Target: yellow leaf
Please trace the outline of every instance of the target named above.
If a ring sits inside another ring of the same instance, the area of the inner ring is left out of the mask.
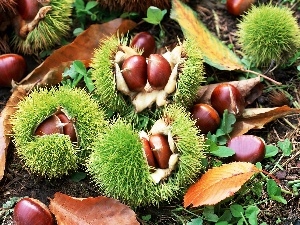
[[[196,40],[197,46],[202,52],[205,62],[214,67],[221,70],[244,70],[243,64],[241,63],[239,58],[229,49],[216,37],[210,32],[200,20],[198,20],[196,13],[189,7],[178,0],[172,0],[172,6],[171,13],[170,17],[178,22],[186,38],[187,37]]]
[[[192,204],[194,208],[195,207],[203,205],[212,205],[216,204],[226,198],[231,196],[240,189],[243,184],[247,181],[256,173],[261,171],[254,165],[250,163],[242,162],[234,162],[229,164],[223,164],[222,166],[211,169],[206,172],[197,183],[193,184],[187,191],[184,197],[184,208]]]

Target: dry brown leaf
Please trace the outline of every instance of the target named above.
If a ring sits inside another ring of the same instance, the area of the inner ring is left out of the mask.
[[[264,127],[264,125],[279,118],[289,115],[300,113],[300,109],[291,108],[287,106],[281,106],[283,107],[271,108],[255,108],[251,109],[251,108],[246,109],[241,117],[237,119],[232,132],[230,135],[232,137],[238,136],[244,134],[250,130],[251,129],[260,129]]]
[[[231,84],[237,88],[240,92],[244,98],[248,97],[251,92],[251,90],[257,86],[259,83],[260,85],[260,78],[258,77],[254,78],[238,81],[225,82],[223,83],[227,83]],[[199,103],[203,103],[210,104],[210,102],[211,94],[215,87],[222,83],[215,83],[217,84],[212,84],[200,87],[197,93],[197,97],[196,102]],[[261,93],[261,91],[260,90],[256,90],[256,96],[258,97]]]
[[[188,189],[184,197],[184,207],[187,207],[192,204],[193,207],[196,207],[204,205],[213,205],[218,203],[224,199],[231,196],[240,189],[243,184],[251,178],[254,174],[260,171],[254,164],[243,162],[234,162],[229,164],[223,164],[222,166],[213,168],[208,170],[199,180]]]
[[[58,225],[113,225],[117,224],[128,225],[132,225],[139,224],[136,218],[135,212],[133,211],[127,206],[114,199],[105,197],[104,196],[84,198],[75,198],[61,193],[57,193],[54,195],[54,199],[51,199],[49,208],[56,218]]]
[[[55,51],[40,65],[36,68],[21,81],[18,85],[23,85],[28,90],[37,84],[42,85],[38,83],[48,81],[48,85],[53,85],[58,83],[62,80],[61,73],[64,71],[65,67],[75,60],[82,60],[87,65],[88,65],[93,55],[95,48],[97,48],[100,40],[118,32],[121,34],[127,32],[136,26],[136,23],[132,21],[119,18],[103,24],[94,24],[92,25],[75,39],[72,43],[62,47]],[[43,78],[47,75],[47,79]]]
[[[16,106],[18,102],[26,96],[26,92],[22,87],[18,87],[13,93],[10,97],[5,107],[2,111],[0,117],[0,180],[3,178],[5,169],[6,161],[7,149],[9,145],[10,141],[11,130],[10,117],[16,110]]]

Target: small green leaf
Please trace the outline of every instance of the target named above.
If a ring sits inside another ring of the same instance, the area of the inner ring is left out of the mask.
[[[78,60],[75,60],[73,63],[76,73],[77,72],[82,75],[84,75],[88,72],[86,72],[86,68],[82,61]]]
[[[203,223],[203,219],[199,217],[194,219],[192,219],[189,223],[188,221],[187,225],[202,225]]]
[[[85,9],[88,11],[93,8],[96,7],[99,3],[96,1],[91,1],[87,2]]]
[[[230,210],[226,209],[228,210],[225,210],[221,217],[220,217],[218,222],[222,222],[227,221],[229,222],[232,218],[232,214],[231,214]]]
[[[83,10],[84,10],[85,6],[84,8],[84,1],[82,0],[75,0],[74,6],[75,4],[76,11]]]
[[[214,208],[210,206],[206,206],[208,207],[205,207],[203,211],[203,215],[207,221],[213,222],[217,222],[219,218],[214,212]]]
[[[222,221],[215,223],[215,225],[226,225],[230,224],[226,221]]]
[[[253,205],[249,205],[245,211],[245,215],[247,219],[248,218],[250,224],[253,225],[257,225],[258,223],[257,217],[260,211],[260,210],[257,206]]]
[[[244,215],[244,210],[242,206],[238,204],[232,204],[230,207],[231,214],[235,217],[237,218],[242,217],[243,213]]]
[[[84,81],[86,85],[87,89],[88,87],[89,92],[92,92],[95,88],[94,84],[91,78],[87,76],[84,76]]]
[[[222,122],[221,125],[221,129],[223,130],[225,134],[229,134],[233,129],[233,125],[236,121],[236,118],[234,114],[230,113],[228,113],[228,110],[225,110],[223,114]]]
[[[143,18],[144,21],[145,19],[145,21],[154,25],[159,25],[167,11],[165,10],[161,10],[158,8],[154,6],[150,6],[147,11],[147,18]]]
[[[272,200],[274,200],[284,204],[287,204],[287,202],[281,195],[281,189],[274,180],[270,179],[267,182],[267,190],[268,194]]]
[[[74,29],[73,34],[75,36],[77,36],[81,34],[84,30],[85,29],[83,29],[79,27],[79,28]]]
[[[228,157],[233,155],[236,153],[233,150],[225,146],[218,146],[217,150],[211,151],[211,155],[212,154],[219,157]]]
[[[273,145],[266,145],[265,147],[266,151],[265,158],[269,158],[274,156],[277,155],[278,151],[279,151],[278,147],[277,147]]]
[[[285,141],[279,141],[277,144],[279,148],[283,151],[283,155],[286,156],[290,156],[292,151],[292,143],[287,139],[283,140]]]
[[[151,215],[149,213],[148,215],[142,216],[142,219],[145,221],[150,221],[151,217]]]

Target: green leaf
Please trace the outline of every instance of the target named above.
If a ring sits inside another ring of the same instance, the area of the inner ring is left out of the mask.
[[[274,200],[284,204],[287,204],[287,202],[281,195],[281,189],[274,180],[270,179],[267,182],[267,190],[268,194],[272,200]]]
[[[87,2],[85,9],[88,11],[93,8],[96,7],[99,3],[96,1],[91,1]]]
[[[218,146],[217,150],[211,151],[211,155],[212,154],[219,157],[228,157],[233,155],[236,153],[233,150],[225,146]]]
[[[230,207],[231,214],[235,217],[237,218],[242,217],[243,213],[244,215],[244,210],[242,206],[238,204],[232,204]]]
[[[258,224],[258,220],[257,217],[260,211],[260,210],[257,206],[253,205],[250,206],[246,208],[248,209],[245,210],[245,214],[246,218],[248,218],[250,224],[252,225],[256,225]]]
[[[232,218],[232,215],[230,211],[231,210],[226,209],[228,210],[225,210],[221,217],[219,218],[218,222],[223,222],[228,221],[229,223]]]
[[[277,144],[279,148],[283,151],[283,155],[286,156],[290,156],[292,151],[292,143],[287,139],[283,140],[285,141],[279,141]]]
[[[214,212],[214,208],[210,206],[206,206],[208,207],[205,207],[203,211],[203,215],[207,221],[213,222],[217,222],[219,218]]]
[[[83,29],[79,27],[79,28],[74,29],[73,34],[75,36],[77,36],[81,34],[84,30],[85,29]]]
[[[94,84],[91,78],[87,76],[84,76],[84,81],[86,85],[87,89],[88,87],[89,92],[92,92],[95,88]]]
[[[234,114],[228,113],[228,110],[225,110],[223,114],[222,122],[221,125],[220,129],[224,131],[223,132],[226,134],[229,134],[233,129],[233,125],[236,121],[236,118]]]
[[[226,225],[230,224],[226,221],[222,221],[215,223],[215,225]]]
[[[277,155],[278,151],[279,151],[278,147],[277,147],[273,145],[266,145],[265,147],[266,151],[265,158],[269,158],[274,156]]]
[[[82,61],[78,60],[75,60],[73,63],[76,73],[77,72],[82,75],[86,75],[87,71],[86,73],[86,68]]]
[[[154,6],[150,6],[147,11],[147,18],[143,18],[144,21],[145,19],[145,21],[154,25],[159,25],[167,11],[165,10],[161,10],[158,8]]]
[[[203,222],[202,218],[198,217],[199,218],[192,219],[189,223],[188,221],[187,225],[202,225],[203,223]]]
[[[85,9],[84,5],[84,1],[82,0],[75,0],[74,6],[75,4],[76,11],[83,10]]]

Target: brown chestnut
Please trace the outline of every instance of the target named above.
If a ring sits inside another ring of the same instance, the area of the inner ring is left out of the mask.
[[[223,84],[219,84],[212,92],[211,97],[211,104],[214,109],[218,112],[220,116],[223,115],[224,111],[227,109],[229,113],[232,113],[236,115],[241,115],[245,108],[245,102],[244,98],[238,89],[234,86],[230,84],[226,83]]]
[[[233,15],[238,16],[242,14],[250,8],[251,6],[255,1],[256,0],[227,0],[226,3],[226,7],[229,13]]]
[[[77,142],[77,136],[75,128],[72,120],[71,120],[63,113],[59,113],[55,115],[60,119],[61,123],[63,123],[63,132],[65,135],[69,135],[70,136],[70,140],[73,142]]]
[[[4,55],[0,55],[0,86],[5,87],[11,87],[11,84],[12,80],[18,82],[21,80],[25,73],[26,69],[26,64],[25,60],[21,55],[15,54],[2,54]]]
[[[147,161],[148,165],[152,167],[157,167],[156,162],[154,157],[153,152],[151,149],[149,141],[145,138],[141,138],[141,140],[143,148]]]
[[[148,59],[147,74],[148,81],[152,88],[155,89],[159,90],[164,89],[168,81],[171,74],[171,67],[169,63],[162,55],[158,54],[151,54]]]
[[[37,14],[39,10],[39,4],[40,4],[38,0],[18,0],[17,3],[17,10],[24,21],[25,20],[33,20]]]
[[[172,152],[169,146],[168,140],[166,135],[160,134],[154,134],[149,137],[149,142],[150,146],[159,168],[164,169],[168,168],[169,159],[172,154]]]
[[[39,125],[35,131],[35,135],[36,135],[40,136],[53,134],[58,133],[63,134],[63,127],[59,118],[55,115],[52,115],[46,119]]]
[[[265,145],[261,138],[258,137],[253,135],[243,135],[235,137],[228,141],[227,146],[228,147],[232,149],[235,153],[232,158],[233,161],[237,161],[254,163],[262,161],[264,159],[266,151],[265,149]]]
[[[140,55],[134,55],[129,57],[125,60],[124,61],[122,65],[122,74],[127,85],[130,90],[135,92],[142,91],[145,86],[147,82],[147,65],[146,58]]]
[[[211,106],[207,104],[198,103],[200,104],[196,104],[192,107],[191,112],[192,119],[196,121],[195,126],[199,129],[201,133],[206,134],[209,132],[213,133],[216,131],[220,124],[220,118],[218,112]]]
[[[133,47],[144,50],[143,51],[142,56],[146,57],[146,58],[150,56],[148,55],[155,53],[156,49],[156,45],[154,37],[148,32],[139,32],[141,33],[137,33],[133,38],[131,42],[130,47]]]
[[[17,225],[52,225],[54,224],[54,220],[52,215],[50,211],[46,205],[38,200],[33,198],[23,198],[15,205],[13,215],[14,224]]]

